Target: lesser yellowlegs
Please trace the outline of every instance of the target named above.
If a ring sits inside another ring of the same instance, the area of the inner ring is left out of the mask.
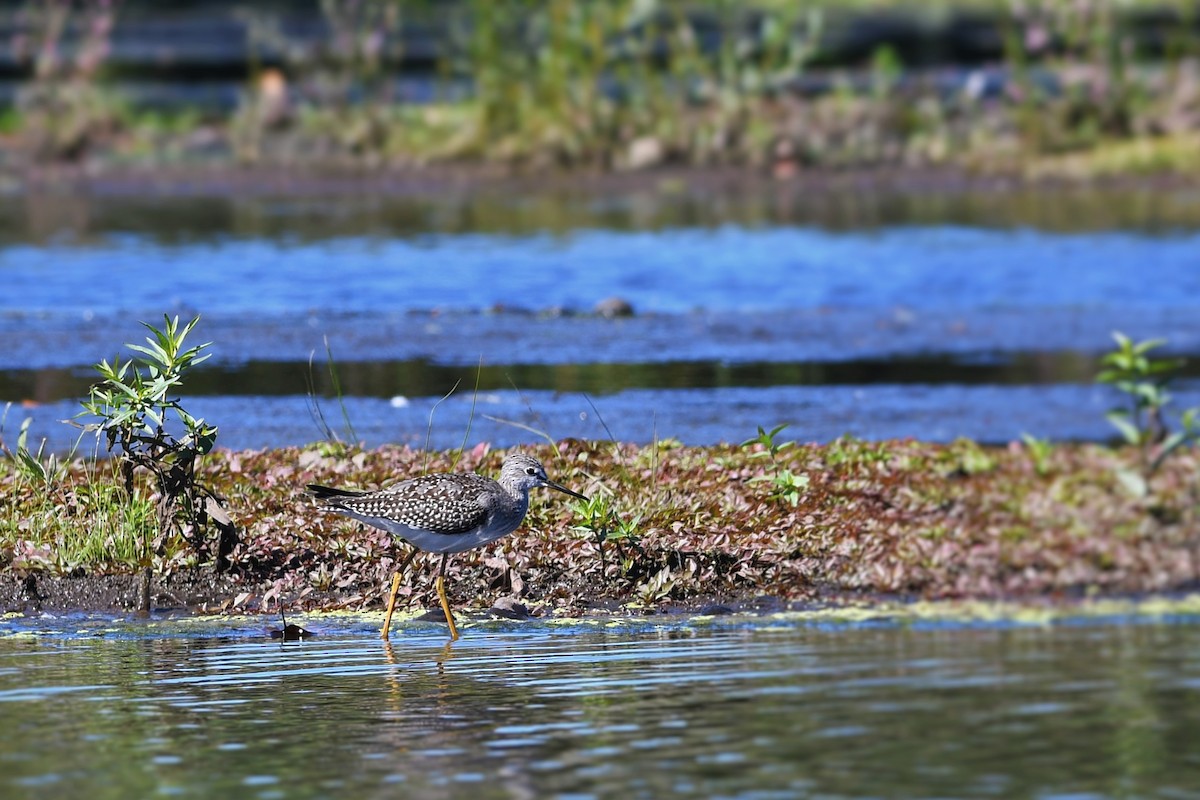
[[[458,639],[458,631],[445,593],[444,574],[448,556],[487,544],[511,533],[519,527],[528,509],[530,489],[546,486],[586,501],[587,497],[549,479],[542,464],[535,458],[517,452],[505,457],[498,481],[472,473],[443,473],[420,476],[372,493],[332,488],[313,484],[307,488],[320,501],[322,509],[345,515],[387,531],[413,546],[393,576],[386,617],[380,636],[388,638],[402,571],[419,551],[442,553],[442,559],[435,586],[453,639]]]

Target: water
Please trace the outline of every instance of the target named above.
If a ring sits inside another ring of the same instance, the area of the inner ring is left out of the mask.
[[[30,417],[34,437],[61,451],[73,446],[77,434],[59,421],[73,417],[93,375],[87,367],[146,335],[138,320],[158,321],[163,313],[204,316],[197,335],[213,342],[214,358],[187,383],[188,408],[220,426],[219,444],[232,448],[303,444],[326,435],[311,413],[310,384],[329,419],[351,418],[350,436],[372,445],[401,441],[455,447],[470,423],[473,439],[507,447],[532,439],[528,426],[555,437],[615,437],[644,442],[667,435],[695,445],[744,440],[759,426],[788,422],[799,438],[822,441],[844,434],[1010,442],[1025,433],[1052,439],[1103,439],[1113,432],[1102,416],[1117,398],[1091,383],[1112,331],[1170,340],[1169,352],[1186,358],[1200,354],[1200,197],[1188,191],[816,192],[784,187],[706,192],[683,184],[621,193],[563,193],[531,187],[514,199],[488,189],[373,196],[256,191],[236,195],[175,192],[150,198],[124,193],[0,198],[0,337],[0,402],[12,402],[7,429]],[[600,300],[614,294],[632,302],[636,317],[609,321],[586,314]],[[1196,368],[1175,388],[1178,407],[1200,403]],[[337,390],[325,362],[330,351],[339,370]]]
[[[1115,399],[1090,381],[1111,330],[1169,338],[1175,355],[1200,354],[1200,198],[1189,192],[1060,193],[712,192],[683,187],[621,195],[467,196],[462,190],[408,197],[262,193],[143,197],[120,192],[0,198],[0,401],[11,401],[6,441],[26,415],[56,450],[74,442],[68,419],[91,379],[87,365],[144,336],[136,320],[199,312],[216,357],[188,382],[187,408],[219,425],[224,447],[268,447],[320,438],[306,393],[310,380],[329,423],[342,428],[342,402],[357,439],[423,444],[433,414],[432,445],[457,447],[469,421],[473,438],[504,446],[538,438],[511,421],[564,437],[741,441],[758,426],[790,421],[789,437],[823,440],[848,432],[869,437],[1099,439],[1110,433],[1102,415]],[[439,626],[406,624],[386,648],[367,619],[330,617],[301,620],[318,638],[280,645],[264,634],[274,620],[0,617],[0,797],[615,797],[1200,797],[1200,620],[1187,616],[1074,619],[1042,626],[1003,622],[901,622],[882,614],[865,623],[801,617],[615,620],[613,624],[475,623],[451,646]],[[639,314],[615,321],[573,313],[615,293],[632,301]],[[1177,407],[1200,404],[1200,370],[1190,365],[1176,393]],[[344,395],[339,402],[324,360],[328,341]]]
[[[1127,232],[1073,234],[950,227],[898,227],[846,233],[792,227],[754,228],[726,227],[633,232],[583,229],[560,235],[534,234],[518,237],[474,233],[336,238],[303,242],[281,239],[227,239],[164,245],[139,235],[110,233],[81,247],[65,244],[8,246],[2,266],[9,289],[0,300],[0,314],[56,312],[80,317],[122,311],[201,309],[215,314],[275,316],[315,308],[328,312],[370,314],[438,309],[547,308],[589,309],[605,296],[620,295],[644,312],[679,314],[698,308],[742,313],[816,308],[941,309],[1079,307],[1102,309],[1137,307],[1191,308],[1200,291],[1200,234],[1190,232],[1150,237]]]
[[[223,620],[152,624],[99,619],[7,620],[0,627],[37,633],[0,637],[0,791],[3,797],[348,797],[352,796],[493,797],[1171,797],[1200,797],[1200,753],[1193,744],[1200,717],[1200,629],[1193,617],[1076,620],[1032,627],[1011,623],[842,623],[734,616],[711,623],[628,621],[609,624],[482,623],[448,646],[439,631],[414,626],[395,636],[389,648],[375,638],[373,621],[303,620],[321,635],[303,643],[279,644],[262,635],[267,625]]]

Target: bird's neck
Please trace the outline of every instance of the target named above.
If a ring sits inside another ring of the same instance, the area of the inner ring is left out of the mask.
[[[523,515],[527,509],[529,504],[529,494],[528,490],[523,490],[515,486],[504,483],[500,484],[511,503],[513,508],[519,511]]]

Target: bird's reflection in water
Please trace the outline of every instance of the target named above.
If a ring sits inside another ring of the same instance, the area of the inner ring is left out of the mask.
[[[497,736],[496,729],[516,722],[511,717],[529,698],[497,704],[494,683],[482,681],[466,672],[447,668],[459,653],[452,638],[428,656],[413,659],[405,650],[405,645],[388,640],[382,642],[383,658],[390,668],[386,677],[387,699],[375,740],[395,771],[394,775],[415,792],[451,784],[482,770],[499,779],[507,796],[522,798],[536,797],[528,767],[529,759],[497,751],[495,764],[486,767],[479,760],[490,752],[467,753],[463,743],[493,741]]]

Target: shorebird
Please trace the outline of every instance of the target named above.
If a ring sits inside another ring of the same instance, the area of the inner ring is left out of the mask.
[[[453,640],[460,636],[445,592],[444,572],[449,555],[479,547],[508,535],[521,525],[529,505],[529,490],[544,485],[585,501],[587,497],[549,479],[542,464],[535,457],[513,452],[505,458],[498,481],[473,473],[442,473],[420,476],[374,492],[341,489],[312,484],[306,488],[321,504],[320,509],[345,515],[386,531],[410,544],[413,548],[403,560],[394,575],[381,637],[388,638],[402,572],[419,551],[443,554],[435,586]]]

